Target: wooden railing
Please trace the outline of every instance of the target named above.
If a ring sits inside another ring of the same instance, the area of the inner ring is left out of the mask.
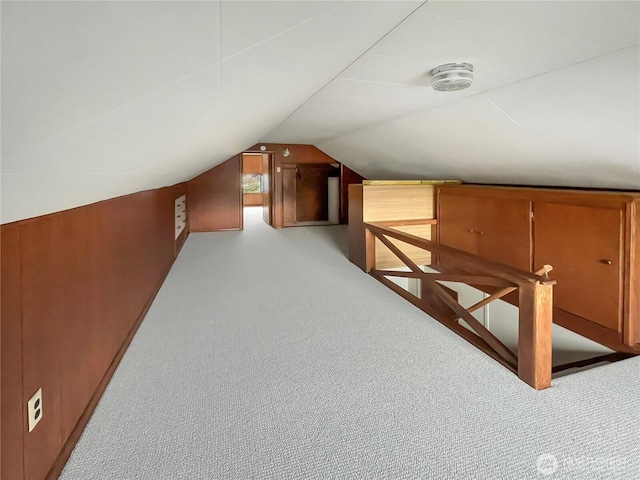
[[[364,223],[366,250],[366,272],[486,353],[517,374],[520,379],[536,389],[544,389],[551,385],[552,366],[551,359],[553,300],[553,281],[544,276],[553,267],[547,266],[535,274],[487,260],[466,252],[397,230],[393,227],[407,224],[401,221],[386,222]],[[519,329],[517,354],[514,353],[470,313],[514,291],[518,291]],[[440,281],[459,282],[482,288],[499,288],[487,298],[468,308],[464,308],[457,300],[454,292],[439,283]],[[410,271],[376,270],[375,252],[375,240],[380,240]],[[432,257],[431,269],[437,273],[427,273],[390,240],[395,239],[430,252]],[[390,276],[418,279],[421,284],[421,297],[413,295],[389,279]],[[461,318],[473,331],[458,323]]]

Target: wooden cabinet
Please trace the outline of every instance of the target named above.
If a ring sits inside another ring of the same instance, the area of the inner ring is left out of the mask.
[[[535,206],[535,220],[534,257],[535,267],[539,268],[546,263],[555,267],[549,276],[558,281],[554,291],[555,305],[559,308],[615,331],[621,331],[622,321],[622,303],[623,223],[623,216],[621,210],[604,208],[537,202]]]
[[[524,200],[512,200],[479,196],[450,194],[443,191],[439,205],[438,222],[445,222],[440,227],[440,242],[458,249],[469,252],[490,260],[506,264],[527,271],[531,268],[530,240],[531,236],[531,202]]]
[[[616,350],[640,352],[640,223],[640,192],[618,192],[476,186],[437,186],[438,242],[525,270],[537,270],[547,263],[554,268],[549,276],[558,282],[554,289],[554,322]]]

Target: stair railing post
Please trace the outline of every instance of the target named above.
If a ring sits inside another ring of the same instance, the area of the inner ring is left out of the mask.
[[[545,285],[537,282],[521,285],[519,289],[519,327],[518,350],[518,377],[533,388],[540,390],[551,386],[552,364],[552,330],[553,308],[553,285]]]

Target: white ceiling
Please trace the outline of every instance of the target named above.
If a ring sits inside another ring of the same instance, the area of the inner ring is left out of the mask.
[[[474,182],[584,186],[640,189],[640,81],[639,66],[640,3],[636,1],[613,2],[477,1],[430,1],[385,37],[264,138],[269,141],[312,142],[331,155],[370,178],[458,178]],[[429,87],[429,73],[435,66],[456,61],[472,62],[476,79],[470,89],[459,92],[436,92]]]
[[[186,180],[259,141],[314,144],[369,177],[456,177],[471,181],[502,183],[583,185],[640,189],[640,2],[432,1],[427,3],[395,1],[277,1],[2,2],[2,223],[13,221]],[[463,92],[435,93],[429,86],[428,72],[438,64],[464,60],[476,65],[473,88]]]

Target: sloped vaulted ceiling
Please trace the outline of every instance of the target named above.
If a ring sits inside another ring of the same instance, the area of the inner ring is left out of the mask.
[[[371,177],[453,177],[479,182],[640,188],[640,3],[636,1],[433,1],[425,2],[391,1],[280,1],[2,2],[2,223],[65,209],[124,194],[184,181],[259,141],[314,144],[361,173]],[[428,72],[438,64],[462,60],[475,64],[475,82],[467,92],[437,93],[430,89]]]
[[[226,159],[258,141],[416,8],[422,2],[260,1],[24,2],[2,2],[2,223],[69,208],[128,193],[184,181]]]
[[[636,1],[430,1],[417,11],[326,86],[267,137],[271,141],[312,141],[321,149],[370,178],[458,178],[470,182],[640,189],[640,3]],[[475,67],[473,85],[467,90],[456,92],[435,92],[429,86],[428,72],[436,66],[457,61],[471,62]]]

